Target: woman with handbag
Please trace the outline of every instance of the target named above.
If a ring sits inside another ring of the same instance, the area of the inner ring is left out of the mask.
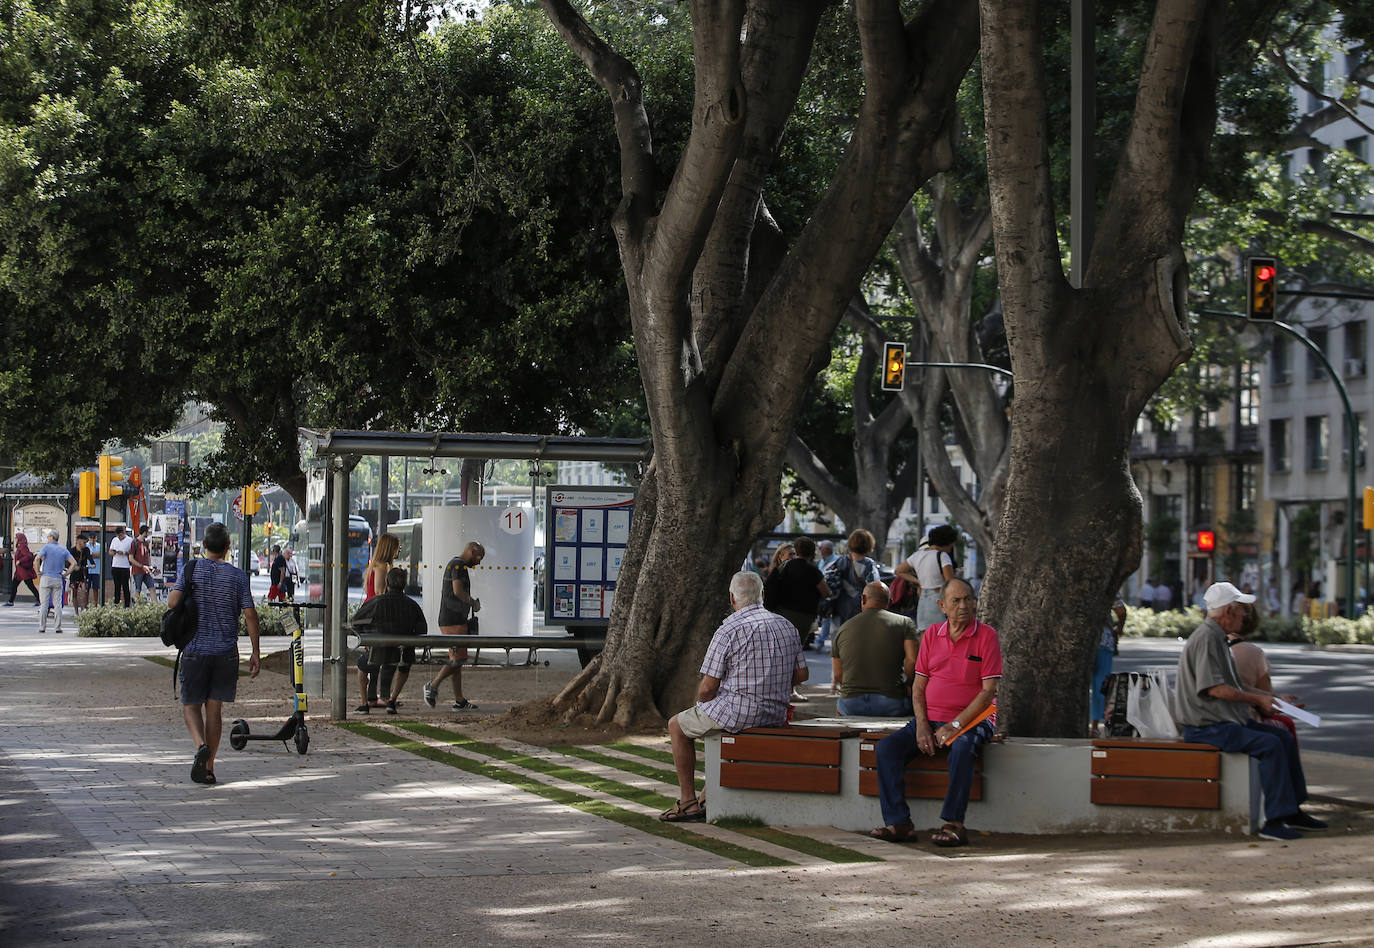
[[[938,603],[945,582],[955,577],[956,568],[952,555],[958,534],[954,527],[944,523],[933,528],[914,554],[896,567],[895,573],[909,583],[916,583],[920,590],[915,619],[918,630],[924,630],[945,620]]]

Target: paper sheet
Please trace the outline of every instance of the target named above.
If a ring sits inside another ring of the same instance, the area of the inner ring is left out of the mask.
[[[1274,710],[1314,727],[1320,727],[1321,717],[1290,704],[1274,696],[1273,702]]]

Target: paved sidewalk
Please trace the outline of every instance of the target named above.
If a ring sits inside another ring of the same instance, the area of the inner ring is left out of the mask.
[[[1327,806],[1333,830],[1286,846],[1226,836],[1140,838],[975,836],[973,847],[949,854],[924,845],[882,848],[884,863],[749,870],[700,849],[665,840],[312,720],[309,755],[260,741],[237,753],[225,741],[215,767],[221,785],[201,788],[188,782],[191,751],[166,669],[137,656],[163,652],[157,642],[41,636],[0,613],[0,653],[6,669],[0,719],[0,944],[263,945],[698,943],[728,938],[737,945],[796,945],[864,933],[865,944],[943,944],[937,933],[956,920],[963,944],[1051,943],[1097,945],[1116,938],[1144,944],[1230,945],[1357,944],[1374,942],[1374,813]],[[246,716],[257,734],[273,729],[289,713],[284,677],[265,672],[256,682],[245,679],[230,717]],[[1313,783],[1362,802],[1374,801],[1371,761],[1313,754]]]

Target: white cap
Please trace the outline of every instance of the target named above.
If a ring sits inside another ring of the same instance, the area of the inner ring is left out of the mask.
[[[1219,582],[1209,587],[1204,594],[1204,601],[1208,612],[1236,603],[1255,603],[1256,596],[1243,593],[1232,584],[1228,582]]]

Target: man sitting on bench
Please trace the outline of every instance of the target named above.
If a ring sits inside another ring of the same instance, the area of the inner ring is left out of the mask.
[[[681,794],[675,806],[659,817],[666,822],[703,822],[706,818],[705,808],[695,791],[695,739],[725,731],[736,732],[752,727],[785,725],[792,687],[805,681],[809,675],[797,630],[789,620],[763,609],[763,579],[754,572],[736,572],[729,587],[732,612],[714,634],[702,664],[697,704],[671,717],[668,727]]]
[[[387,572],[385,592],[363,603],[354,615],[352,623],[378,633],[392,635],[426,635],[428,628],[423,609],[405,594],[407,570],[397,567]],[[371,646],[367,667],[378,669],[379,695],[386,697],[387,714],[397,714],[399,699],[415,657],[414,646]],[[369,714],[369,705],[365,702],[356,711]]]
[[[1211,585],[1203,595],[1208,617],[1191,633],[1180,655],[1172,710],[1186,741],[1213,745],[1224,752],[1240,751],[1257,758],[1267,820],[1257,835],[1270,840],[1292,840],[1300,837],[1298,830],[1325,830],[1328,824],[1307,814],[1300,809],[1308,794],[1295,738],[1283,729],[1258,723],[1249,716],[1250,705],[1265,713],[1273,713],[1273,694],[1243,686],[1227,643],[1227,634],[1238,632],[1245,620],[1244,605],[1255,601],[1255,596],[1241,593],[1232,583],[1222,582]]]
[[[1000,641],[994,628],[976,620],[976,596],[970,584],[957,576],[946,581],[938,603],[947,621],[930,627],[922,637],[914,673],[912,692],[914,719],[903,728],[876,744],[880,804],[885,825],[870,832],[871,837],[890,842],[912,842],[917,840],[905,794],[905,768],[918,752],[932,757],[938,747],[949,744],[949,777],[941,815],[944,824],[930,839],[941,847],[963,846],[968,842],[964,821],[979,748],[994,736],[993,725],[986,718],[961,735],[965,725],[978,717],[993,703],[1002,671]]]

